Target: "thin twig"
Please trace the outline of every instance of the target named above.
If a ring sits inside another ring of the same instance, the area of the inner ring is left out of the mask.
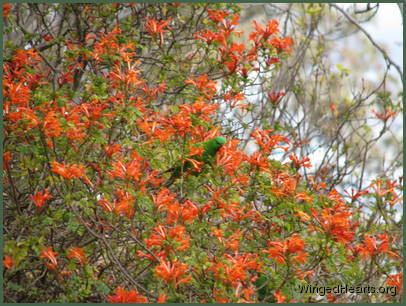
[[[336,9],[341,13],[354,25],[362,32],[363,32],[368,39],[378,50],[383,56],[385,60],[397,70],[401,78],[401,79],[403,83],[403,73],[399,65],[398,65],[392,60],[384,49],[378,45],[367,31],[354,19],[349,15],[341,8],[337,5],[333,3],[329,3],[329,7],[333,7]]]

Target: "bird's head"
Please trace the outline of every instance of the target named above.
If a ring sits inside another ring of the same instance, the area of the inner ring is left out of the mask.
[[[226,143],[228,141],[223,137],[218,136],[214,138],[214,140],[217,146],[220,147]]]

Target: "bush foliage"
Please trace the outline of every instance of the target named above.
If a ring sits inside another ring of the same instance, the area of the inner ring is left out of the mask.
[[[377,301],[399,301],[402,284],[401,224],[396,221],[396,208],[401,202],[401,181],[378,177],[365,189],[342,193],[334,186],[311,174],[312,161],[301,153],[302,143],[294,142],[282,127],[266,125],[237,124],[230,118],[236,114],[249,117],[258,106],[246,98],[253,95],[259,78],[278,74],[295,48],[293,39],[281,33],[281,25],[273,19],[264,24],[254,20],[247,33],[239,32],[239,7],[228,4],[176,4],[50,4],[39,6],[44,22],[43,30],[32,32],[21,26],[24,35],[21,43],[6,42],[3,85],[4,131],[3,179],[4,193],[4,295],[7,302],[256,302]],[[309,284],[315,286],[353,285],[396,286],[397,294],[364,295],[328,294],[324,296],[300,292],[298,288]],[[200,144],[216,136],[224,136],[228,141],[208,164],[199,163]],[[31,6],[5,5],[6,30],[19,22],[17,16],[26,14]],[[170,185],[165,184],[171,176],[170,169],[187,161],[194,165]],[[267,102],[275,111],[286,92],[269,90]],[[253,154],[242,151],[240,137],[243,133],[257,148]],[[374,203],[374,219],[365,217],[364,202]],[[58,26],[61,15],[69,25]]]

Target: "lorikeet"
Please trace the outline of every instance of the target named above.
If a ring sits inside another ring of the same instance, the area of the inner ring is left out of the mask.
[[[269,291],[267,287],[267,283],[268,281],[266,277],[265,276],[261,276],[255,281],[255,285],[257,289],[258,293],[258,297],[259,301],[263,301],[269,294]]]
[[[205,164],[209,162],[215,155],[220,148],[226,143],[226,139],[222,137],[218,136],[218,137],[213,138],[203,142],[202,146],[204,150],[201,156],[195,155],[190,157],[197,161],[202,162]],[[182,164],[184,165],[178,165],[164,172],[172,172],[172,174],[168,181],[164,183],[164,186],[167,187],[173,184],[174,181],[181,176],[182,172],[185,172],[193,166],[190,161],[187,161]],[[192,174],[197,175],[198,172],[192,172]]]

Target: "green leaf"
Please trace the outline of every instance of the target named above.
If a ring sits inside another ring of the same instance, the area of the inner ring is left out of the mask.
[[[305,10],[305,14],[306,13],[310,15],[315,15],[319,13],[323,10],[323,7],[319,6],[315,7],[311,7]]]
[[[105,295],[109,294],[111,290],[110,289],[104,282],[100,281],[95,281],[94,284],[96,291],[100,293]]]
[[[340,63],[336,64],[336,66],[339,70],[340,72],[346,74],[350,72],[351,72],[351,70],[344,67],[340,64],[338,64]]]
[[[25,288],[17,284],[12,282],[8,282],[7,285],[7,287],[15,291],[19,291],[18,292],[26,290],[25,289]]]

